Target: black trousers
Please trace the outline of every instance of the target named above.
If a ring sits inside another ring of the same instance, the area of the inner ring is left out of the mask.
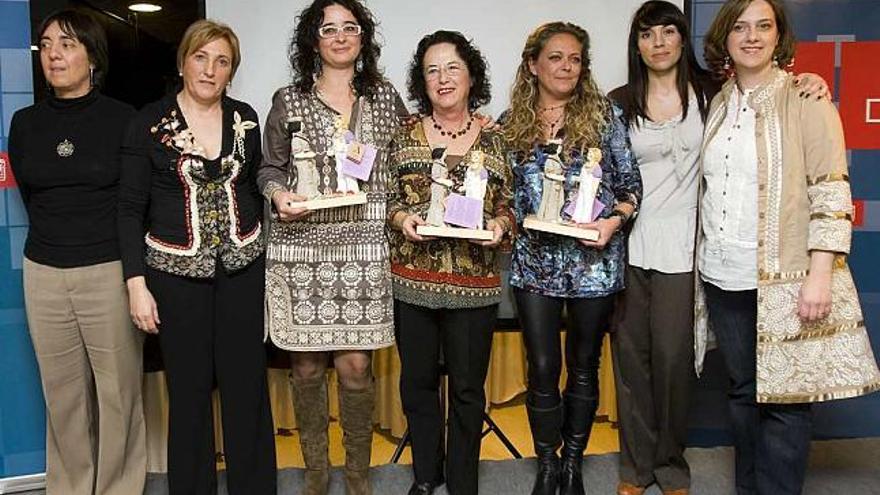
[[[690,484],[689,466],[683,455],[687,432],[687,420],[690,392],[694,378],[693,318],[694,272],[671,274],[629,266],[626,270],[626,290],[620,295],[615,313],[616,330],[612,335],[615,379],[618,407],[620,448],[620,480],[639,486],[647,486],[656,481],[663,490],[687,489]]]
[[[515,287],[514,292],[526,350],[528,366],[528,401],[531,406],[542,409],[555,407],[560,404],[559,383],[562,366],[562,353],[560,338],[563,310],[567,313],[565,360],[568,376],[565,393],[594,403],[593,414],[598,403],[598,370],[603,337],[608,325],[614,304],[614,296],[595,298],[562,298],[545,296]],[[585,420],[593,421],[591,414]]]
[[[263,344],[263,305],[265,261],[262,257],[243,270],[227,275],[219,265],[214,279],[198,279],[178,276],[151,269],[147,271],[147,284],[156,301],[160,319],[159,336],[169,396],[168,480],[170,495],[216,495],[216,469],[211,395],[215,383],[219,386],[229,495],[267,495],[276,493],[276,466],[273,429],[266,377],[266,356]]]
[[[412,438],[413,469],[417,483],[431,482],[439,483],[442,478],[444,457],[447,489],[451,495],[476,495],[478,488],[478,466],[484,410],[486,405],[484,385],[488,369],[497,305],[468,309],[431,309],[395,300],[395,326],[398,350],[401,362],[400,390],[403,408]],[[449,384],[449,420],[446,450],[450,455],[444,456],[443,445],[444,417],[439,398],[441,351],[448,374]]]
[[[810,403],[794,403],[786,404],[756,403],[757,290],[727,291],[709,283],[704,283],[709,318],[730,379],[728,394],[728,406],[734,438],[736,479],[736,491],[738,495],[796,495],[801,493],[806,475],[812,430],[812,412]]]

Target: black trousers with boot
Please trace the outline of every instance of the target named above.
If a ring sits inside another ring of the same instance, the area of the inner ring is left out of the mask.
[[[170,495],[215,495],[217,491],[212,402],[212,392],[216,380],[220,393],[224,446],[227,469],[227,483],[229,495],[274,495],[276,491],[276,456],[266,374],[266,356],[263,340],[264,259],[260,258],[249,266],[229,275],[219,265],[214,279],[198,279],[178,276],[148,268],[146,275],[147,284],[156,301],[160,319],[159,336],[169,395],[168,482]]]
[[[579,480],[581,462],[598,405],[598,371],[602,342],[614,304],[613,296],[594,298],[561,298],[545,296],[521,289],[514,289],[528,361],[528,382],[527,403],[532,411],[531,430],[537,446],[541,443],[552,445],[561,435],[562,447],[563,478],[566,470],[576,469]],[[563,310],[567,312],[565,359],[568,378],[561,399],[558,391],[562,365],[562,352],[560,338]],[[558,413],[551,412],[562,403],[561,424]],[[533,414],[542,410],[548,414]]]
[[[443,477],[444,457],[447,490],[450,495],[476,495],[478,491],[478,466],[484,412],[486,405],[484,385],[488,369],[497,305],[464,309],[432,309],[395,300],[395,325],[398,350],[401,362],[400,390],[403,408],[412,438],[413,467],[416,483],[440,483]],[[450,402],[446,451],[454,455],[443,456],[444,417],[439,398],[441,351],[448,373]]]

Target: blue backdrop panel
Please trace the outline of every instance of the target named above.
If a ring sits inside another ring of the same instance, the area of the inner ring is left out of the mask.
[[[22,290],[21,264],[23,243],[27,233],[27,218],[17,189],[0,187],[0,478],[44,472],[45,466],[45,414],[38,370],[27,328]],[[16,110],[33,102],[33,93],[30,45],[30,24],[29,5],[27,1],[0,0],[0,117],[0,152],[6,152],[9,121]]]
[[[863,224],[855,228],[850,264],[859,290],[866,323],[871,338],[875,356],[880,356],[880,271],[876,255],[880,250],[880,208],[874,207],[880,199],[880,150],[851,150],[850,155],[850,175],[854,200],[868,201]],[[830,39],[848,39],[837,43],[880,40],[880,3],[876,0],[789,0],[784,2],[798,41],[826,41]],[[727,425],[725,403],[726,376],[718,352],[709,352],[706,370],[696,389],[691,417],[690,442],[696,445],[713,445],[730,441]],[[816,405],[814,436],[818,438],[880,436],[880,392],[864,397]],[[722,2],[717,0],[693,0],[692,19],[694,42],[698,56],[702,61],[702,37]],[[835,98],[846,91],[847,87],[837,87]]]

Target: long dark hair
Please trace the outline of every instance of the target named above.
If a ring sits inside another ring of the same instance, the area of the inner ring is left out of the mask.
[[[294,85],[301,91],[306,92],[311,90],[314,84],[314,77],[320,69],[321,60],[318,51],[318,32],[323,22],[324,8],[333,5],[338,5],[350,11],[362,29],[361,38],[362,46],[352,85],[359,95],[372,96],[376,89],[383,79],[377,63],[382,50],[376,40],[376,23],[370,11],[359,0],[315,0],[299,14],[294,32],[289,45],[288,52],[289,61],[294,74]]]
[[[443,43],[448,43],[454,46],[457,54],[466,63],[472,84],[469,92],[468,105],[469,110],[473,111],[489,102],[491,98],[491,86],[488,76],[487,63],[481,52],[461,32],[440,30],[422,37],[409,66],[408,85],[408,92],[409,98],[417,103],[418,111],[423,114],[429,114],[433,109],[427,93],[426,84],[423,71],[423,62],[426,53],[431,46]]]
[[[89,61],[94,67],[91,83],[93,87],[100,87],[104,80],[109,68],[108,43],[104,29],[96,19],[85,11],[74,9],[65,9],[54,12],[42,20],[36,32],[38,44],[40,39],[53,22],[57,22],[60,29],[67,35],[73,37],[81,43],[86,50]]]
[[[690,30],[686,17],[678,7],[671,3],[661,0],[649,0],[640,7],[633,16],[628,41],[628,85],[623,104],[625,117],[630,124],[638,126],[638,118],[649,119],[647,113],[648,69],[641,56],[638,44],[640,33],[655,26],[675,26],[680,34],[682,41],[682,52],[676,67],[677,71],[676,81],[682,107],[682,120],[686,119],[689,108],[689,85],[694,88],[701,118],[704,122],[708,112],[708,104],[703,86],[708,74],[697,61],[690,38]]]

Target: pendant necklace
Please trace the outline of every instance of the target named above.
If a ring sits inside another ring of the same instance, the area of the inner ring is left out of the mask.
[[[59,157],[66,158],[71,156],[74,154],[75,148],[73,144],[67,139],[66,138],[56,146],[56,152]]]

